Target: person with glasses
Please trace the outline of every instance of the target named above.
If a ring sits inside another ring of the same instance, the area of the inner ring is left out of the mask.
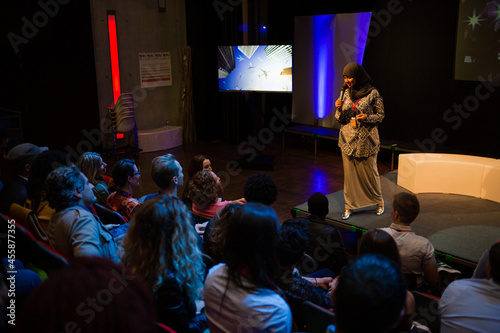
[[[107,203],[110,208],[119,213],[129,222],[140,205],[138,199],[133,196],[133,189],[139,187],[140,172],[132,159],[124,159],[117,162],[113,167],[112,174],[115,184],[117,188],[116,192],[111,193],[107,199]]]

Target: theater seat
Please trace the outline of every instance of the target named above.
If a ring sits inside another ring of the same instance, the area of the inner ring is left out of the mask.
[[[312,333],[325,333],[328,326],[336,324],[335,314],[334,313],[315,304],[309,301],[305,301],[302,306],[302,308],[306,329],[307,332]]]
[[[96,203],[91,206],[91,209],[95,215],[99,217],[99,218],[103,223],[104,224],[123,224],[127,223],[127,220],[119,213],[110,209],[99,204]]]
[[[48,241],[48,237],[46,233],[41,226],[35,211],[28,208],[22,206],[16,203],[12,203],[10,207],[10,216],[18,223],[30,231],[37,240],[47,243]]]
[[[438,306],[439,298],[434,296],[416,291],[412,291],[415,301],[415,315],[413,319],[419,323],[428,327],[432,333],[440,333],[440,320],[438,312]]]
[[[45,243],[37,240],[30,231],[21,225],[16,223],[12,219],[0,214],[0,232],[2,235],[6,235],[7,240],[5,242],[2,238],[2,252],[4,249],[3,243],[6,245],[4,253],[8,253],[6,249],[8,246],[8,234],[15,236],[15,257],[22,262],[25,266],[30,263],[44,271],[50,276],[54,272],[59,269],[68,265],[68,260],[63,256]],[[14,228],[10,226],[14,224]]]

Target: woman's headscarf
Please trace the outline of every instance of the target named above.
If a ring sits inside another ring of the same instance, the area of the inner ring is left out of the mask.
[[[358,99],[363,97],[369,94],[374,88],[371,83],[372,82],[371,78],[362,66],[355,62],[351,62],[344,67],[343,74],[345,76],[353,78],[356,80],[356,84],[349,88],[349,94],[351,97],[351,99]]]

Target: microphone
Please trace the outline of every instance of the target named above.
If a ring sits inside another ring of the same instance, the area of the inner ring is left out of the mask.
[[[345,85],[342,86],[341,95],[340,99],[343,100],[344,95],[346,88],[347,90],[347,85],[343,84]]]

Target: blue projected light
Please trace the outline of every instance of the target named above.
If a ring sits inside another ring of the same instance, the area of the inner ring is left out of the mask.
[[[357,45],[356,44],[357,50],[356,58],[354,61],[362,65],[366,44],[368,36],[368,28],[370,24],[371,18],[371,11],[366,13],[360,13],[356,15],[357,21],[357,27],[361,27],[360,32],[356,41]]]
[[[354,61],[362,64],[366,44],[368,29],[371,18],[371,12],[366,13],[361,13],[330,15],[319,15],[313,17],[313,38],[314,48],[313,55],[314,59],[313,76],[313,97],[314,95],[313,107],[315,118],[323,119],[328,116],[333,107],[337,95],[335,89],[335,83],[340,81],[334,67],[341,68],[349,62]],[[346,40],[352,40],[352,37],[357,45],[349,46],[353,52],[348,54],[351,59],[347,60],[346,55],[339,46]],[[348,31],[345,16],[341,20],[340,15],[349,15],[351,22],[355,28],[350,31],[357,31],[356,35],[351,37]],[[338,59],[334,59],[337,55]]]
[[[313,173],[312,178],[313,187],[311,191],[311,193],[318,192],[325,193],[329,193],[329,176],[325,171],[315,169]]]
[[[333,24],[335,17],[334,15],[320,15],[314,17],[313,22],[314,48],[314,108],[314,113],[317,118],[321,119],[325,117],[333,104],[332,88],[334,80],[333,64],[334,56],[333,43],[335,30]]]

